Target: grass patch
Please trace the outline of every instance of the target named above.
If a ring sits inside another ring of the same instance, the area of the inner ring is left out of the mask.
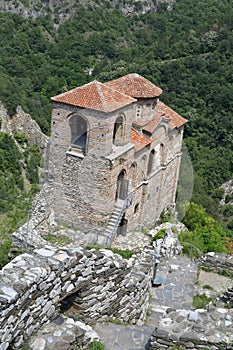
[[[195,295],[193,298],[193,304],[192,304],[195,309],[199,309],[203,308],[212,301],[214,300],[214,299],[207,296],[203,294],[201,295]]]
[[[90,350],[105,350],[105,347],[101,342],[94,340],[91,344],[89,348],[87,349]]]
[[[204,284],[203,289],[211,290],[215,290],[214,289],[212,286],[208,285],[205,285]]]
[[[64,246],[68,244],[73,242],[73,239],[70,238],[66,236],[62,235],[52,235],[50,232],[44,239],[48,242],[52,244],[60,246]]]
[[[84,247],[85,250],[89,250],[94,249],[98,251],[98,250],[102,249],[106,249],[111,251],[115,254],[118,254],[123,257],[121,258],[128,259],[132,257],[132,256],[135,252],[132,250],[126,249],[124,250],[116,248],[112,248],[107,246],[103,246],[99,244],[95,244],[91,243]]]
[[[0,245],[0,269],[10,261],[10,259],[9,254],[8,256],[11,246],[11,240],[7,240],[3,242]]]
[[[127,249],[123,250],[115,248],[110,248],[110,249],[113,253],[118,254],[124,258],[125,259],[130,259],[134,253],[134,251]]]

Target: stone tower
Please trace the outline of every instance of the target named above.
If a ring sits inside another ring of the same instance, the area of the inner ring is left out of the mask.
[[[157,221],[164,209],[174,204],[180,164],[183,129],[186,120],[179,115],[159,100],[162,90],[138,74],[130,74],[104,84],[95,81],[59,95],[52,98],[53,106],[51,132],[50,164],[49,169],[53,179],[54,196],[53,207],[56,220],[64,223],[71,224],[85,232],[99,232],[105,239],[105,243],[110,243],[116,234],[125,234],[127,230],[133,230],[139,227],[149,226]]]

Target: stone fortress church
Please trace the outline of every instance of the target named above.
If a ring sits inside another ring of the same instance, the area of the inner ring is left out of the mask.
[[[61,94],[52,98],[53,104],[50,151],[49,172],[53,182],[53,202],[52,207],[56,221],[71,225],[85,232],[97,232],[100,243],[110,244],[116,234],[121,234],[155,224],[164,210],[174,205],[180,165],[183,130],[186,120],[170,108],[160,101],[161,89],[143,77],[137,74],[129,74],[118,79],[105,83],[95,81]]]

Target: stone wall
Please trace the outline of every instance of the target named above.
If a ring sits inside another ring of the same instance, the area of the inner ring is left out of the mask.
[[[233,346],[232,321],[232,312],[233,311],[211,305],[206,309],[199,309],[194,311],[190,310],[167,310],[167,314],[162,318],[152,334],[151,339],[150,350],[157,349],[173,349],[175,348],[199,350],[197,349],[220,350],[232,350]]]
[[[29,337],[50,319],[58,315],[61,301],[69,297],[69,302],[73,302],[78,314],[84,322],[96,320],[105,321],[111,318],[116,318],[123,322],[130,322],[137,325],[144,321],[149,300],[149,288],[151,280],[151,270],[152,262],[151,257],[146,251],[127,261],[108,250],[90,251],[85,251],[78,248],[64,249],[47,246],[35,250],[31,253],[26,253],[19,256],[3,268],[0,275],[0,350],[7,350],[10,345],[12,349],[20,349],[23,341]]]
[[[207,269],[210,271],[217,272],[221,274],[227,274],[233,276],[233,255],[221,254],[211,252],[202,256],[199,262],[200,267],[203,268]]]
[[[150,349],[171,349],[180,347],[186,349],[191,349],[196,350],[200,349],[219,350],[233,350],[233,335],[232,331],[233,323],[233,288],[229,288],[226,292],[208,305],[204,309],[188,310],[181,310],[167,309],[166,313],[161,318],[151,337]],[[231,255],[212,253],[206,253],[199,261],[199,266],[214,272],[233,274],[233,256]]]

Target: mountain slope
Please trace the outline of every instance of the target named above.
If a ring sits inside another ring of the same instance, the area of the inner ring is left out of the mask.
[[[7,12],[15,13],[20,15],[26,19],[31,18],[35,19],[40,16],[46,16],[50,15],[53,19],[56,25],[57,24],[61,23],[73,17],[76,10],[82,6],[85,8],[95,8],[102,7],[103,5],[107,8],[116,8],[120,10],[124,15],[141,14],[149,12],[156,12],[157,5],[160,3],[166,3],[168,8],[171,9],[176,0],[159,0],[155,1],[151,0],[142,0],[138,1],[132,0],[126,2],[123,0],[115,0],[111,1],[107,0],[103,1],[93,0],[81,0],[77,1],[73,0],[66,1],[62,0],[49,0],[45,1],[39,0],[12,0],[8,1],[0,0],[0,11]]]

